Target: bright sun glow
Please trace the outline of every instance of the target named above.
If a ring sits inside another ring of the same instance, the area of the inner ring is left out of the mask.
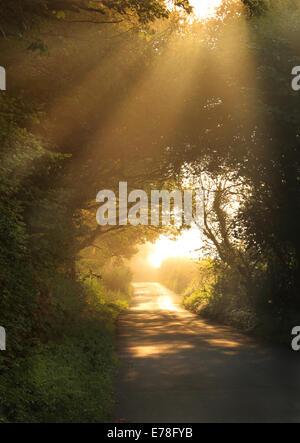
[[[193,11],[197,19],[202,19],[202,20],[210,17],[214,15],[216,8],[220,6],[222,2],[222,0],[190,0],[189,2],[191,6],[193,6],[194,10]]]
[[[166,259],[170,257],[182,257],[197,258],[199,255],[199,249],[202,245],[200,232],[197,228],[192,229],[185,231],[174,241],[170,239],[163,235],[159,237],[154,246],[154,251],[148,258],[149,263],[155,268],[159,268],[162,262]]]

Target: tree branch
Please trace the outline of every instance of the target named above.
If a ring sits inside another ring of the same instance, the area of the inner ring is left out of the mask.
[[[106,21],[102,21],[84,20],[65,20],[64,23],[84,23],[101,24],[114,24],[123,22],[123,20]]]

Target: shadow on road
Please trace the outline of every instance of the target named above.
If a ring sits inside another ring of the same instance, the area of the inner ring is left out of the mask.
[[[116,392],[116,402],[115,419],[131,422],[291,422],[300,420],[300,387],[299,378],[300,362],[298,356],[291,351],[262,345],[229,327],[212,325],[198,316],[183,309],[178,296],[157,283],[140,283],[135,285],[134,297],[130,309],[121,316],[118,328],[118,351],[120,363]]]

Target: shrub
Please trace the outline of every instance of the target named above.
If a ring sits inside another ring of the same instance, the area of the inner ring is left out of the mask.
[[[122,265],[112,266],[114,265],[106,266],[102,272],[103,280],[104,284],[109,288],[114,291],[119,291],[125,294],[129,293],[130,289],[130,283],[132,280],[132,274],[129,268]]]
[[[52,331],[52,339],[44,344],[39,344],[13,368],[0,374],[0,422],[104,422],[108,420],[112,403],[112,394],[116,365],[114,338],[115,319],[122,309],[128,306],[129,294],[113,291],[97,280],[90,278],[80,283],[67,280],[61,277],[52,282],[53,298],[52,302],[60,314],[56,313],[56,320],[60,315],[61,320]]]

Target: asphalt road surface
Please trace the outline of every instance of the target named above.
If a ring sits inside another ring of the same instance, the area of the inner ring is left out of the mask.
[[[181,307],[179,297],[158,283],[134,283],[134,295],[130,309],[121,315],[118,327],[118,352],[120,363],[116,389],[116,404],[113,420],[132,423],[153,422],[157,423],[234,422],[300,422],[300,354],[289,349],[260,344],[231,328],[217,325],[206,321]]]

